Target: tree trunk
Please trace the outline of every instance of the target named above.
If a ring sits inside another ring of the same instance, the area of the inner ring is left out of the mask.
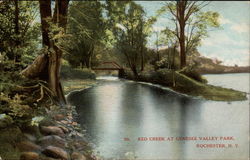
[[[176,45],[175,43],[174,47],[172,61],[172,86],[175,87],[176,86],[175,77],[175,55],[176,49]]]
[[[160,56],[159,49],[159,45],[158,40],[159,42],[159,37],[158,32],[154,32],[156,33],[156,47],[157,57],[157,61],[160,61]]]
[[[91,55],[87,54],[84,60],[85,62],[86,69],[87,67],[88,69],[91,68]]]
[[[44,47],[46,47],[50,48],[49,29],[49,22],[48,24],[49,18],[53,17],[52,16],[51,11],[51,1],[49,0],[39,0],[40,10],[41,23],[42,37],[42,43]]]
[[[44,53],[44,55],[38,61],[39,57],[34,61],[34,63],[23,71],[22,74],[30,78],[32,78],[36,77],[41,78],[40,72],[41,73],[46,73],[43,75],[44,79],[48,82],[48,85],[50,89],[53,93],[53,95],[52,95],[59,104],[64,105],[66,104],[66,102],[60,81],[60,73],[61,63],[62,51],[56,46],[55,41],[51,40],[49,36],[49,25],[48,20],[53,20],[51,21],[64,29],[64,31],[66,30],[67,18],[66,20],[68,5],[68,0],[56,0],[56,5],[53,17],[52,19],[51,10],[51,1],[49,0],[39,0],[41,20],[41,27],[42,31],[43,45],[44,47],[48,47],[48,53]],[[39,73],[33,70],[37,67],[36,64],[38,64],[43,67]]]
[[[62,86],[60,80],[60,74],[61,64],[62,52],[55,44],[55,42],[50,43],[53,45],[54,52],[51,52],[49,58],[48,73],[49,77],[48,84],[49,82],[49,87],[53,92],[58,99],[61,104],[66,104],[66,100],[63,91]],[[66,31],[67,17],[67,12],[69,0],[56,0],[55,11],[56,14],[53,15],[53,22],[64,29],[64,33]],[[39,0],[42,1],[44,0]]]
[[[142,43],[141,49],[140,53],[141,51],[141,71],[144,71],[144,58],[143,49],[143,45]]]
[[[177,21],[179,21],[180,33],[179,41],[180,45],[180,67],[181,69],[186,66],[186,61],[185,44],[185,3],[187,2],[183,1],[179,1],[177,5],[178,5],[178,7],[177,11],[179,16],[179,20]]]
[[[136,64],[132,64],[132,68],[131,69],[133,73],[136,78],[138,77],[138,74]]]

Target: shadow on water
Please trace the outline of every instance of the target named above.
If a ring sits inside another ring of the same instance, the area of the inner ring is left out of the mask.
[[[189,122],[194,123],[200,123],[200,112],[201,108],[197,107],[201,102],[201,100],[194,99],[187,97],[156,87],[143,84],[139,84],[135,82],[121,81],[112,81],[110,82],[105,82],[98,86],[82,91],[73,93],[68,96],[68,100],[72,105],[76,106],[77,111],[80,115],[78,120],[82,125],[86,127],[91,140],[97,147],[97,149],[103,151],[104,156],[110,157],[112,156],[117,157],[121,157],[127,152],[133,152],[142,157],[157,156],[155,155],[148,155],[147,153],[155,152],[158,156],[163,157],[167,154],[174,154],[178,153],[179,158],[183,158],[185,155],[185,143],[181,142],[173,143],[169,149],[169,144],[162,142],[157,143],[153,142],[147,143],[138,141],[138,137],[155,137],[188,136],[187,129],[188,131]],[[130,138],[129,142],[124,141],[123,138]]]
[[[239,101],[230,103],[214,101],[208,101],[185,96],[172,92],[164,88],[123,80],[101,80],[98,86],[81,91],[74,92],[68,96],[68,100],[72,105],[76,106],[77,112],[79,113],[78,122],[86,127],[89,140],[95,144],[95,147],[105,159],[113,157],[123,159],[126,152],[131,152],[140,159],[163,159],[167,157],[170,159],[244,159],[249,156],[249,101]],[[248,73],[239,75],[216,75],[206,76],[216,80],[216,84],[224,86],[226,85],[242,91],[248,90],[249,79],[247,82]],[[235,136],[234,142],[212,141],[138,141],[138,137],[198,137],[201,136]],[[230,149],[221,149],[215,148],[203,149],[195,147],[197,143],[237,143],[241,147]],[[129,138],[129,141],[124,141],[124,138]],[[220,80],[226,78],[226,82]],[[243,83],[234,83],[239,81]]]

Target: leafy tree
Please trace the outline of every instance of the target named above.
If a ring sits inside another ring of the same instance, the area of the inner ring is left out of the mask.
[[[157,12],[160,14],[165,13],[167,10],[169,14],[170,12],[171,19],[174,23],[175,26],[173,30],[174,31],[179,43],[180,49],[180,67],[182,68],[186,66],[186,55],[194,49],[200,44],[201,39],[207,36],[207,31],[209,27],[219,27],[218,19],[219,15],[217,12],[208,11],[206,12],[202,10],[203,8],[209,4],[209,2],[205,2],[193,1],[180,0],[182,1],[166,2],[166,4]]]
[[[81,65],[89,68],[91,67],[92,60],[95,49],[98,45],[102,45],[101,43],[103,38],[105,34],[105,24],[102,13],[103,9],[102,4],[98,1],[80,1],[82,2],[73,1],[69,8],[69,17],[68,32],[71,37],[68,42],[69,46],[68,47],[68,53],[66,58],[72,66],[76,67]]]
[[[160,32],[159,40],[159,44],[163,46],[163,45],[167,46],[167,50],[166,48],[165,51],[167,55],[167,57],[165,57],[165,59],[159,61],[162,63],[164,62],[166,65],[164,67],[171,69],[175,69],[177,68],[177,64],[179,64],[180,63],[176,63],[176,59],[179,58],[177,54],[176,56],[176,49],[178,41],[177,37],[175,36],[175,32],[167,28]]]
[[[4,55],[7,60],[12,60],[15,62],[20,62],[27,59],[31,59],[30,56],[36,52],[38,46],[40,33],[39,29],[40,25],[34,21],[38,14],[38,2],[32,2],[13,0],[1,1],[0,6],[0,50],[1,54]]]
[[[144,55],[146,48],[146,39],[149,34],[151,27],[155,20],[154,18],[145,19],[145,13],[142,7],[138,4],[132,1],[107,1],[108,20],[110,25],[110,29],[112,32],[114,40],[115,48],[121,53],[125,56],[128,65],[136,77],[138,75],[138,71],[139,65],[143,71],[145,63],[145,55]]]

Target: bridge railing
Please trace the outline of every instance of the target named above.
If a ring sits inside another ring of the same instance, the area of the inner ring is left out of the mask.
[[[92,70],[123,70],[123,66],[122,68],[118,63],[114,62],[104,62],[101,64],[112,64],[110,65],[114,66],[114,68],[108,67],[100,67],[92,68]]]

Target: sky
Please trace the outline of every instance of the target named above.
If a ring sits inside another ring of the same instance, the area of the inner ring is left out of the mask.
[[[213,1],[207,6],[203,9],[207,11],[209,10],[218,12],[220,14],[219,21],[222,26],[218,29],[213,29],[208,31],[209,37],[202,40],[202,45],[198,49],[202,56],[222,60],[224,65],[232,65],[245,66],[250,65],[250,11],[250,1]],[[148,17],[155,15],[156,11],[164,5],[164,1],[136,1],[144,7]],[[154,25],[154,29],[159,31],[169,25],[169,21],[165,15],[162,15]],[[152,46],[155,39],[152,35],[150,45]]]

